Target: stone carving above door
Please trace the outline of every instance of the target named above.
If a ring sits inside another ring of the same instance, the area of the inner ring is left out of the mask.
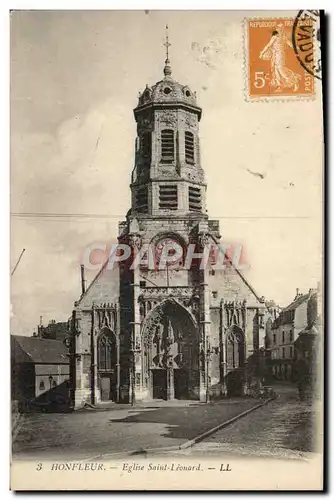
[[[246,300],[241,301],[232,301],[226,302],[224,306],[225,312],[225,319],[226,327],[229,328],[233,325],[240,327],[243,330],[245,330],[246,324]]]

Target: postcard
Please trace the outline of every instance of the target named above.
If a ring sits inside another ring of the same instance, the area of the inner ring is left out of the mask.
[[[11,392],[12,429],[11,486],[13,490],[241,491],[278,490],[323,490],[323,337],[323,192],[324,157],[322,55],[323,12],[315,10],[285,11],[116,11],[15,10],[11,12]]]

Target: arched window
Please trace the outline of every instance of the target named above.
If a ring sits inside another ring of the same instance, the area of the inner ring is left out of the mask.
[[[242,330],[238,327],[233,325],[227,335],[227,366],[231,369],[240,367],[244,365],[245,359],[245,343],[244,334]]]
[[[194,136],[192,132],[186,131],[185,134],[185,158],[187,163],[194,163]]]
[[[45,390],[45,385],[43,379],[40,383],[39,388],[41,390]]]
[[[161,131],[161,161],[164,163],[171,163],[174,161],[175,157],[175,150],[174,131],[172,130],[166,129]]]
[[[98,371],[110,371],[113,369],[116,362],[116,348],[114,334],[110,331],[106,331],[101,333],[98,339],[97,346],[97,353]]]

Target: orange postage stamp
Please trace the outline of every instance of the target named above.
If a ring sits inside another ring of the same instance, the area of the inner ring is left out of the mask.
[[[266,19],[246,19],[246,30],[247,82],[247,97],[251,100],[266,98],[289,98],[293,97],[302,98],[308,98],[313,97],[315,89],[314,76],[303,67],[296,56],[293,45],[293,35],[294,19],[270,18]],[[312,31],[312,20],[309,18],[310,27]]]

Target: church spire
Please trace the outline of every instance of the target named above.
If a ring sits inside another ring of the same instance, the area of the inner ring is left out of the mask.
[[[164,73],[165,77],[171,76],[172,72],[170,64],[169,55],[169,47],[172,45],[169,43],[168,26],[167,24],[166,26],[166,40],[164,44],[163,44],[166,48],[166,57],[165,62]]]

